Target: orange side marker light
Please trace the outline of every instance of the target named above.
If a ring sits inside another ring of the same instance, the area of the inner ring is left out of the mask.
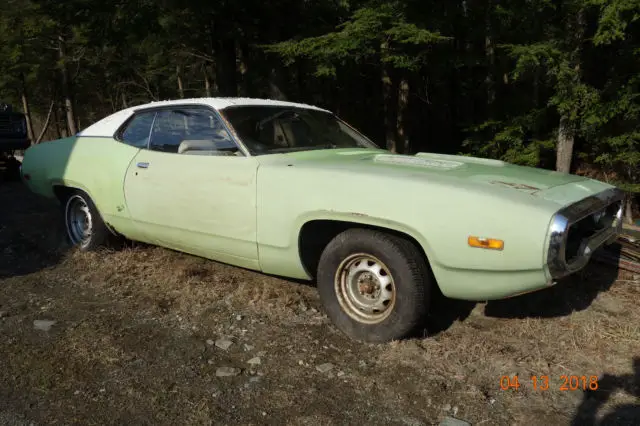
[[[489,249],[496,250],[504,250],[504,241],[502,240],[490,238],[481,237],[473,236],[468,236],[468,242],[469,246],[479,248]]]

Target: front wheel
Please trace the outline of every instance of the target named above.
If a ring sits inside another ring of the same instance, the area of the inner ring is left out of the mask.
[[[69,242],[73,245],[78,247],[83,251],[89,251],[94,250],[107,243],[109,235],[109,231],[103,221],[95,205],[88,195],[82,192],[78,191],[69,195],[65,202],[64,215],[65,228]]]
[[[343,333],[357,340],[374,343],[380,343],[403,338],[415,329],[426,317],[430,291],[431,280],[428,267],[423,255],[413,243],[405,239],[379,231],[360,229],[350,229],[339,234],[327,245],[321,256],[318,268],[318,288],[321,300],[328,315],[333,322]]]

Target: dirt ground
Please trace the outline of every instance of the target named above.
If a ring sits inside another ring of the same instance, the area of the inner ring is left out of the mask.
[[[91,254],[77,252],[65,245],[57,207],[28,193],[19,183],[0,183],[0,424],[132,424],[141,425],[270,424],[305,425],[372,424],[405,425],[437,424],[448,416],[479,425],[640,424],[640,277],[597,264],[548,290],[503,301],[487,303],[456,302],[436,295],[423,336],[380,346],[357,343],[341,335],[324,316],[314,286],[265,275],[150,246],[135,244]],[[584,391],[581,378],[577,390],[562,391],[563,376],[597,377],[598,391]],[[520,387],[501,390],[501,384],[513,384],[517,374]],[[542,376],[549,376],[549,388],[541,390]],[[538,389],[534,388],[531,376],[538,376]]]

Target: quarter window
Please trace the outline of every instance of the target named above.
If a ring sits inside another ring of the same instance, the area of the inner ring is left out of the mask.
[[[218,116],[211,110],[200,108],[179,108],[181,109],[162,110],[158,112],[153,126],[149,148],[153,150],[172,153],[196,155],[232,155],[238,152],[238,148],[223,125]]]
[[[155,114],[155,112],[148,112],[144,113],[136,114],[131,120],[127,126],[122,132],[120,136],[121,141],[129,145],[140,148],[146,148],[148,145],[151,128]]]

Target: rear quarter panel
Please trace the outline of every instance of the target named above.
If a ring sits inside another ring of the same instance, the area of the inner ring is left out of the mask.
[[[127,168],[135,156],[139,149],[118,142],[110,138],[96,137],[70,137],[33,146],[26,151],[23,163],[23,174],[29,174],[31,178],[26,182],[33,191],[48,197],[54,197],[53,187],[60,185],[81,189],[91,197],[104,219],[111,225],[117,228],[128,227],[124,198],[123,184]]]

